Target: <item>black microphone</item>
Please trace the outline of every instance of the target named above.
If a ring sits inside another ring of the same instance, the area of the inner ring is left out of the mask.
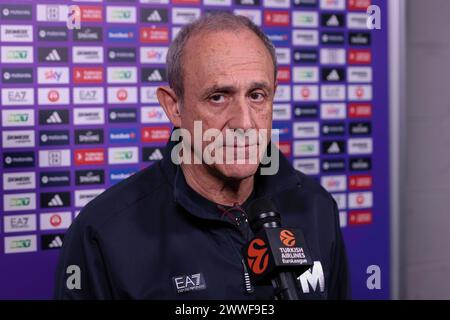
[[[272,284],[276,299],[281,300],[299,300],[298,289],[295,274],[301,274],[312,266],[312,262],[304,239],[303,232],[297,228],[283,228],[281,222],[281,217],[271,200],[267,198],[260,198],[251,203],[247,212],[250,226],[256,236],[244,247],[244,254],[247,266],[250,271],[250,278],[255,285],[263,285]]]

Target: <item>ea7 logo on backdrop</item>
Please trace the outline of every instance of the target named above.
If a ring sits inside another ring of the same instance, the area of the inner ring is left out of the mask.
[[[172,278],[172,279],[177,292],[178,293],[180,293],[192,291],[202,290],[206,289],[206,283],[204,277],[202,273],[195,273],[197,274],[178,276]]]
[[[259,238],[255,238],[250,244],[247,251],[247,261],[248,265],[253,273],[258,275],[263,273],[267,269],[269,260],[269,256],[267,244],[266,245],[265,241]]]
[[[295,246],[296,242],[295,236],[291,231],[287,230],[282,230],[280,233],[280,239],[284,246],[291,247]]]

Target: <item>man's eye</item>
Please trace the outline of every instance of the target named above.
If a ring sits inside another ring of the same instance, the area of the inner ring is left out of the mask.
[[[217,95],[213,95],[210,97],[210,101],[212,101],[214,103],[223,103],[225,100],[225,96],[221,94],[215,94]]]
[[[255,92],[250,94],[250,98],[254,101],[260,102],[258,101],[263,101],[265,97],[264,94],[257,92]]]

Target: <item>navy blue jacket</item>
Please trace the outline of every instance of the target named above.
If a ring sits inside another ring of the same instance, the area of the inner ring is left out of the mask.
[[[253,234],[244,219],[238,226],[223,211],[229,208],[222,208],[201,196],[188,186],[180,167],[171,163],[170,154],[173,143],[168,143],[163,159],[110,188],[86,205],[66,233],[57,268],[55,291],[55,298],[60,299],[273,299],[273,289],[269,286],[245,288],[242,248]],[[294,169],[285,157],[280,152],[280,167],[278,173],[272,176],[256,175],[254,189],[251,199],[263,196],[270,196],[281,215],[283,227],[302,228],[315,265],[298,278],[299,293],[302,299],[341,299],[349,297],[349,280],[346,255],[339,223],[337,206],[333,198],[315,181]],[[239,209],[246,210],[247,202]]]

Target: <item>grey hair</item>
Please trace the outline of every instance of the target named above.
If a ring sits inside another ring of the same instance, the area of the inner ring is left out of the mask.
[[[271,41],[262,30],[247,17],[237,15],[227,12],[216,12],[209,13],[186,25],[181,29],[171,44],[168,50],[166,61],[168,80],[170,86],[182,103],[184,94],[182,60],[185,46],[188,40],[196,34],[203,32],[228,31],[233,31],[247,29],[253,32],[263,43],[270,55],[273,63],[275,80],[277,75],[277,62],[275,48]]]

